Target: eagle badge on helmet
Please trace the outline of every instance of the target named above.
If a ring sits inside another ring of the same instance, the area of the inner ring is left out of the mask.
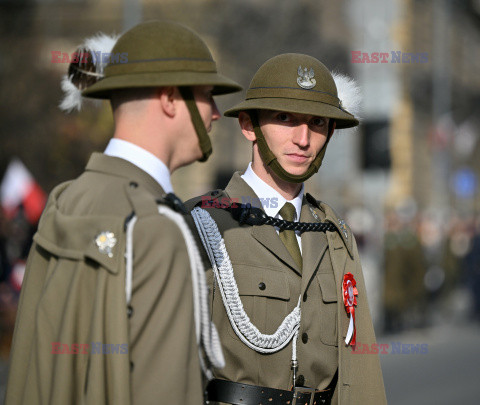
[[[301,66],[299,66],[298,69],[298,73],[297,84],[301,87],[305,89],[309,89],[313,88],[316,84],[316,80],[314,78],[314,71],[312,67],[308,72],[308,68],[306,66],[303,70]]]

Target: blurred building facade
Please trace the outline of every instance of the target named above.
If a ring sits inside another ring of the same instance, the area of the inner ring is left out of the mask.
[[[372,262],[381,269],[366,272],[374,291],[384,290],[377,298],[385,304],[386,312],[398,300],[397,311],[410,313],[413,323],[422,323],[422,316],[435,306],[437,296],[444,296],[474,269],[464,265],[467,256],[473,248],[472,240],[477,232],[480,201],[478,189],[480,147],[478,142],[479,122],[478,116],[480,88],[478,73],[480,45],[479,1],[388,1],[367,0],[353,3],[349,15],[355,33],[352,42],[354,73],[361,83],[365,96],[363,125],[360,144],[357,149],[359,194],[363,200],[358,202],[369,209],[375,226],[369,236],[371,240],[368,249],[375,258]],[[375,63],[374,53],[380,56]]]

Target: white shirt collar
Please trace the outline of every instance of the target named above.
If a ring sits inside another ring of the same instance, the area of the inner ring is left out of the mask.
[[[287,201],[294,205],[296,212],[296,216],[295,221],[298,222],[300,217],[301,210],[304,192],[304,185],[303,183],[299,194],[292,200],[288,201],[277,191],[272,187],[266,183],[255,173],[251,167],[251,162],[250,162],[245,172],[241,177],[252,189],[259,198],[263,208],[266,214],[273,217],[280,217],[279,212],[280,210]],[[242,196],[242,203],[246,203],[247,197]]]
[[[142,148],[130,142],[120,139],[112,138],[109,142],[104,152],[105,155],[121,158],[128,161],[146,172],[158,182],[166,193],[170,193],[174,191],[171,183],[169,170],[165,164],[153,154]]]

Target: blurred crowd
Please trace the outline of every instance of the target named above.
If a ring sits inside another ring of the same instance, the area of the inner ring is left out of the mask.
[[[5,215],[0,208],[0,359],[4,359],[8,358],[15,320],[16,312],[20,290],[25,268],[25,264],[32,241],[32,238],[36,229],[36,225],[28,222],[20,205],[14,216],[10,217]]]
[[[395,332],[403,328],[428,326],[440,316],[449,318],[463,314],[480,321],[480,216],[459,216],[454,213],[447,216],[428,211],[412,215],[407,211],[389,211],[385,217],[384,252],[384,298],[385,332]]]

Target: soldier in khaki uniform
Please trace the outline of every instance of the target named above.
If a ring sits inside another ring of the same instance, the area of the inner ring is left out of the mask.
[[[318,171],[328,143],[335,129],[357,126],[359,121],[346,109],[345,99],[340,99],[334,79],[326,67],[316,59],[303,54],[284,54],[268,60],[254,75],[244,102],[227,111],[225,115],[238,118],[243,135],[253,144],[252,161],[244,173],[235,173],[225,190],[218,190],[188,202],[210,268],[207,278],[211,286],[211,307],[212,317],[219,331],[227,366],[217,372],[208,387],[208,398],[212,401],[235,404],[386,404],[383,381],[363,277],[354,236],[343,220],[325,203],[304,192],[304,181]],[[354,353],[355,347],[362,347],[362,354]]]
[[[40,222],[29,257],[14,335],[6,400],[6,405],[31,404],[65,405],[70,404],[202,404],[203,400],[201,363],[204,355],[213,366],[222,366],[223,357],[205,317],[208,294],[198,250],[181,214],[183,205],[172,193],[169,174],[177,168],[208,157],[211,151],[207,130],[220,116],[212,96],[241,89],[236,83],[219,75],[207,46],[195,33],[180,25],[169,22],[151,22],[137,25],[115,41],[111,54],[127,55],[128,63],[109,63],[99,81],[84,90],[83,96],[111,99],[116,131],[104,153],[93,154],[83,174],[76,180],[62,184],[53,190]],[[71,79],[96,76],[87,65],[76,65]]]

